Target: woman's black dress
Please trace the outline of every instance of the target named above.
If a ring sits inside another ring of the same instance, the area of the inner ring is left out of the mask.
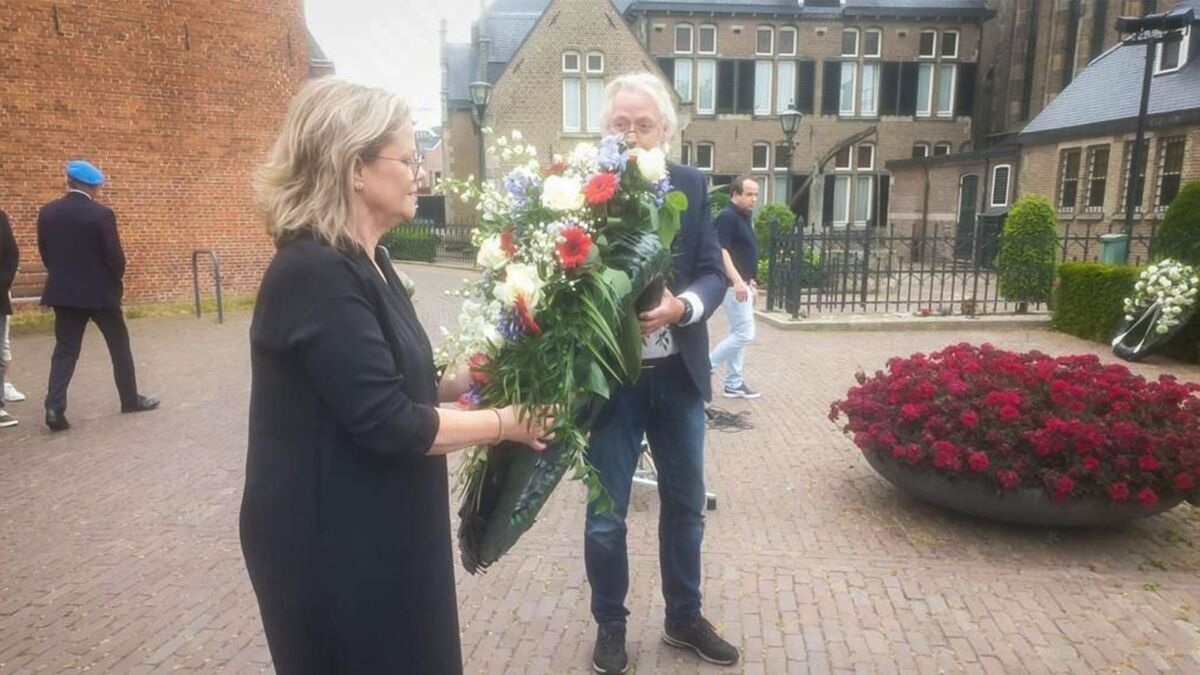
[[[450,532],[446,460],[426,455],[438,431],[436,376],[429,341],[398,278],[383,254],[378,257],[386,283],[365,255],[344,254],[306,235],[282,246],[264,276],[251,327],[252,383],[246,480],[241,513],[241,543],[276,669],[281,675],[316,673],[461,673],[461,661]]]

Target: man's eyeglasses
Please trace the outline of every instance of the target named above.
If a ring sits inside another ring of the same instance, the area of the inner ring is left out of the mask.
[[[627,121],[618,121],[611,124],[610,128],[612,132],[624,135],[629,133],[631,130],[636,132],[640,136],[645,136],[655,131],[660,125],[656,122],[643,120],[633,124]]]
[[[365,155],[364,157],[368,159],[378,159],[399,162],[408,166],[412,172],[415,180],[418,176],[425,162],[425,158],[420,156],[410,159],[406,159],[396,158],[379,155]]]

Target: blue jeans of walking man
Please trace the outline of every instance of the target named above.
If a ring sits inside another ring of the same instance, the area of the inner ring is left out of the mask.
[[[731,333],[711,352],[710,359],[714,373],[722,363],[728,363],[728,368],[724,383],[726,389],[735,389],[741,387],[744,382],[743,374],[745,349],[755,338],[754,306],[754,293],[753,288],[745,301],[737,301],[735,291],[732,287],[727,290],[723,305],[727,313]]]
[[[613,502],[610,510],[599,514],[589,506],[585,531],[585,563],[591,590],[591,609],[597,624],[624,623],[629,612],[624,605],[629,586],[629,570],[626,543],[626,517],[643,435],[648,439],[657,470],[660,501],[659,553],[667,622],[678,625],[699,617],[701,609],[701,545],[704,529],[705,488],[704,479],[704,400],[691,383],[683,363],[676,358],[665,365],[646,368],[636,384],[616,389],[591,434],[589,456]]]

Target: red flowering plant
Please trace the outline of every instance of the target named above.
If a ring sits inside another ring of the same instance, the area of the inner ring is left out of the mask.
[[[830,419],[836,422],[845,415],[844,431],[864,453],[906,465],[993,486],[1000,491],[1041,487],[1056,501],[1096,496],[1114,502],[1135,502],[1149,508],[1166,496],[1193,493],[1200,480],[1200,384],[1178,382],[1168,374],[1149,381],[1118,364],[1102,364],[1096,355],[1050,356],[1036,351],[1020,353],[962,343],[928,354],[893,359],[871,378],[859,373],[859,384],[831,406]]]

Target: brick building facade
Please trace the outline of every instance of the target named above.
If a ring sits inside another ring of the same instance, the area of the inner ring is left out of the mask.
[[[204,3],[165,3],[146,0],[0,3],[0,184],[0,206],[10,215],[26,269],[39,266],[36,244],[36,215],[40,205],[61,195],[65,188],[64,163],[82,157],[97,164],[109,178],[101,199],[115,210],[128,261],[126,301],[141,302],[183,298],[191,293],[190,252],[208,248],[220,255],[226,292],[253,292],[273,251],[253,204],[251,175],[275,137],[291,97],[310,73],[308,41],[300,0],[215,0]],[[332,64],[318,63],[316,73],[328,72]]]

